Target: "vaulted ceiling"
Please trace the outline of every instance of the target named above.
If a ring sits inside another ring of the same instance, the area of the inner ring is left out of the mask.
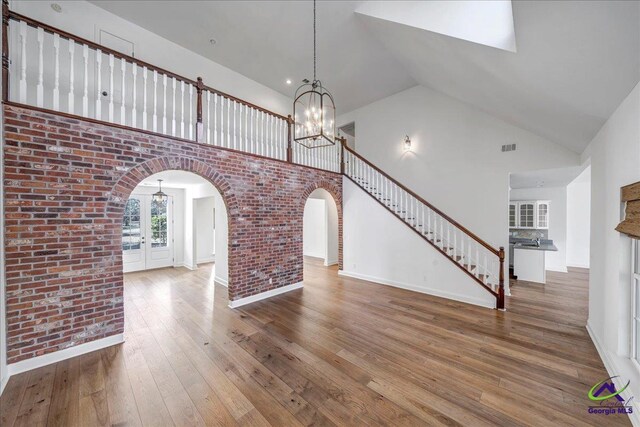
[[[431,2],[439,7],[415,8],[415,2],[398,2],[393,15],[367,2],[320,1],[318,5],[318,76],[334,95],[340,113],[350,111],[418,84],[424,85],[475,106],[508,122],[537,134],[580,153],[610,115],[640,79],[640,1],[518,1],[512,3],[512,26],[515,32],[515,50],[511,39],[505,42],[505,49],[471,41],[472,37],[447,33],[447,20],[463,19],[444,6],[447,2]],[[99,6],[291,97],[302,78],[312,78],[312,6],[310,2],[268,1],[215,2],[171,1],[160,2],[92,0]],[[413,15],[425,14],[425,20],[408,19]],[[396,13],[404,7],[405,13]]]

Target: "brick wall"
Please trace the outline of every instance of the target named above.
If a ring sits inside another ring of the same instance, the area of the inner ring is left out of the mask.
[[[124,205],[132,189],[149,175],[168,169],[177,169],[196,173],[216,186],[227,204],[229,225],[229,298],[233,300],[302,281],[302,211],[307,197],[315,188],[323,187],[334,196],[339,212],[340,265],[342,261],[342,179],[340,175],[195,143],[171,139],[8,105],[5,110],[4,178],[8,362],[12,363],[122,332],[124,323],[121,228]]]

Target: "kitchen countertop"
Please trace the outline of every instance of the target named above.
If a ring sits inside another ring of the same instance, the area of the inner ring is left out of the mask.
[[[514,249],[536,250],[539,251],[558,251],[558,249],[554,244],[550,243],[541,243],[540,246],[531,246],[520,243],[515,243],[514,245]]]

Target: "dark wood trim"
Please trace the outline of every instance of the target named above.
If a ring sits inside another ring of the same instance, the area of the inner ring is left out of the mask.
[[[499,247],[499,283],[497,303],[497,309],[501,310],[505,310],[505,305],[504,282],[504,270],[505,252],[504,247]]]
[[[86,122],[106,126],[118,128],[127,131],[136,132],[155,137],[165,138],[185,143],[194,144],[217,149],[249,156],[260,159],[264,159],[288,164],[313,170],[339,175],[340,173],[311,166],[299,164],[280,159],[268,157],[233,149],[182,138],[132,127],[115,123],[85,117],[57,111],[18,103],[10,101],[3,101],[3,105],[14,107],[27,110],[31,110]]]
[[[408,227],[424,240],[446,257],[454,264],[457,266],[469,276],[482,286],[485,290],[498,299],[499,297],[499,293],[494,292],[491,288],[484,283],[461,265],[453,260],[449,254],[443,250],[413,227]],[[406,225],[406,222],[395,212],[379,200],[375,198],[373,199],[375,200],[395,217]],[[347,175],[343,175],[347,178],[366,193],[369,194],[369,192],[365,189],[358,183]]]
[[[378,167],[360,155],[343,143],[343,148],[354,155],[388,179],[418,200],[443,217],[449,222],[480,244],[492,253],[497,256],[499,255],[499,250],[494,248],[465,227],[428,202],[411,190],[383,171]]]
[[[8,0],[2,0],[2,87],[2,101],[8,101],[9,97],[9,53],[8,30],[10,15]]]
[[[196,137],[196,141],[200,142],[203,140],[203,136],[204,130],[202,116],[203,118],[202,107],[202,94],[204,86],[203,82],[201,77],[198,77],[197,80],[196,93],[197,91],[196,116],[195,132]]]

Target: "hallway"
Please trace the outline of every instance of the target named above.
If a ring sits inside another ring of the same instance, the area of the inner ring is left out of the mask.
[[[546,287],[524,283],[513,284],[506,313],[338,276],[336,267],[325,268],[319,260],[305,259],[305,288],[235,310],[228,309],[226,288],[212,283],[212,263],[195,271],[167,269],[125,275],[125,344],[78,357],[12,377],[2,398],[2,425],[160,425],[455,425],[601,425],[602,417],[587,413],[589,387],[608,376],[585,329],[587,298],[587,272],[551,273]],[[627,416],[607,416],[608,425],[629,423]]]

